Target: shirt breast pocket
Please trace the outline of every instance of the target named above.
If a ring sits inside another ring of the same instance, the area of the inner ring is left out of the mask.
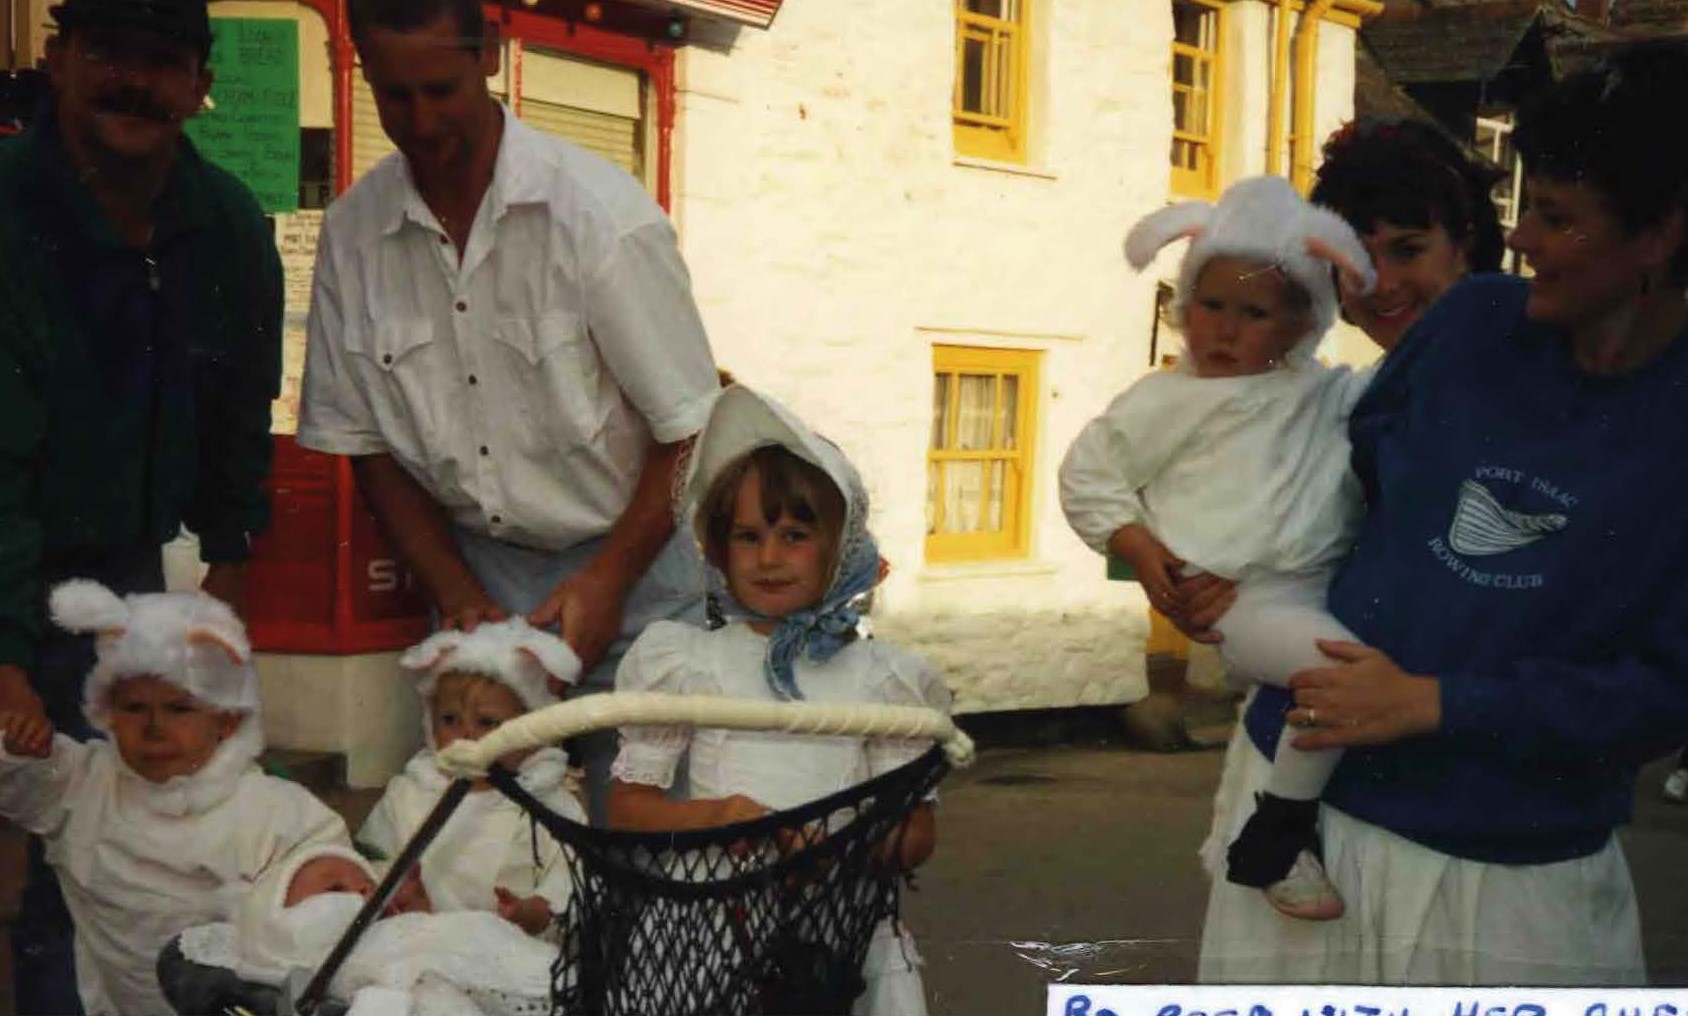
[[[446,393],[446,378],[438,376],[437,358],[428,354],[436,342],[435,325],[426,319],[410,317],[377,318],[362,334],[347,334],[347,346],[367,389],[371,407],[394,449],[401,458],[423,462],[442,436],[441,422],[446,417],[441,407]]]
[[[568,311],[549,311],[535,318],[503,318],[497,324],[496,335],[509,360],[512,396],[520,400],[519,408],[528,422],[541,428],[572,448],[589,444],[598,435],[611,406],[601,395],[601,367],[581,316]]]

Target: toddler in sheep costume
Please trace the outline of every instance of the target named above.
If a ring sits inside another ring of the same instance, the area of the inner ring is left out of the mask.
[[[72,581],[52,590],[50,608],[53,623],[71,632],[98,632],[95,666],[85,684],[84,707],[91,722],[110,739],[80,743],[54,733],[34,718],[0,713],[0,813],[44,840],[47,861],[56,868],[75,929],[74,949],[79,994],[90,1015],[170,1012],[153,971],[161,949],[184,928],[223,916],[230,903],[301,848],[349,842],[341,819],[300,786],[262,774],[255,761],[263,746],[257,683],[243,626],[227,606],[205,594],[141,594],[121,598],[96,582]]]
[[[435,753],[458,739],[475,740],[509,719],[559,701],[550,688],[575,683],[581,670],[578,658],[562,640],[515,618],[495,624],[481,624],[473,632],[441,631],[406,652],[399,664],[413,679],[424,703],[427,744],[391,782],[357,835],[358,842],[381,857],[395,858],[451,782],[438,765]],[[562,846],[524,814],[519,807],[482,781],[477,784],[423,855],[420,867],[421,888],[434,911],[491,910],[535,935],[545,930],[572,895],[572,881]],[[562,749],[546,747],[512,754],[500,759],[524,788],[554,812],[585,824],[585,812],[564,783],[568,760]]]

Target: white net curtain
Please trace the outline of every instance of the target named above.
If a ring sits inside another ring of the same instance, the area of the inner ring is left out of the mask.
[[[933,458],[930,467],[926,530],[931,534],[998,532],[1004,528],[1008,486],[1008,455],[1014,452],[1019,379],[1013,376],[961,373],[935,376],[932,429]]]

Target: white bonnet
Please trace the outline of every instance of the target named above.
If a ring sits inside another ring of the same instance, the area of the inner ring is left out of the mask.
[[[288,891],[304,865],[327,856],[351,861],[378,884],[380,880],[370,863],[353,849],[339,844],[309,844],[300,846],[263,874],[234,907],[237,972],[245,979],[268,984],[281,984],[294,969],[311,969],[321,963],[362,905],[362,900],[348,894],[328,894],[302,901],[291,909],[285,904]]]
[[[84,710],[94,726],[108,730],[110,692],[117,679],[153,674],[212,707],[238,713],[255,714],[259,708],[258,681],[251,664],[251,651],[243,625],[228,605],[205,593],[149,593],[121,597],[95,581],[75,579],[53,588],[48,601],[52,623],[67,631],[96,633],[96,662],[84,685]]]
[[[843,495],[846,503],[845,542],[865,531],[869,507],[867,491],[859,474],[838,446],[821,436],[779,402],[741,384],[734,384],[719,393],[707,423],[694,445],[681,490],[679,517],[690,518],[700,544],[703,540],[702,521],[695,515],[715,478],[732,463],[762,447],[777,444],[825,472]]]
[[[405,651],[398,664],[415,681],[418,692],[425,699],[431,698],[440,677],[449,672],[471,673],[494,679],[512,690],[529,711],[558,703],[548,684],[551,678],[570,685],[579,680],[581,662],[573,650],[560,638],[544,630],[534,628],[519,616],[501,622],[480,624],[471,632],[443,630]]]
[[[275,870],[273,881],[265,879],[264,891],[252,895],[261,896],[268,906],[279,909],[285,907],[287,895],[293,882],[303,868],[313,861],[327,857],[337,858],[349,861],[359,868],[375,883],[379,884],[380,878],[370,861],[352,847],[334,843],[303,845],[284,858]]]
[[[1171,205],[1139,220],[1125,239],[1127,261],[1138,271],[1148,267],[1162,248],[1186,237],[1193,241],[1181,264],[1174,299],[1174,318],[1182,325],[1188,301],[1203,265],[1215,255],[1229,255],[1276,266],[1311,296],[1313,326],[1295,352],[1300,358],[1311,357],[1314,344],[1336,322],[1338,298],[1331,271],[1333,267],[1349,276],[1361,292],[1369,293],[1375,285],[1375,272],[1361,240],[1350,225],[1331,210],[1309,204],[1280,176],[1260,176],[1241,180],[1227,189],[1216,206],[1201,200]]]

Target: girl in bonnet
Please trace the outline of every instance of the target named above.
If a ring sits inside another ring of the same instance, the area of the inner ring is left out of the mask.
[[[436,751],[459,739],[475,740],[512,718],[559,701],[549,687],[573,683],[580,673],[579,659],[561,639],[516,619],[480,625],[472,632],[441,631],[404,653],[399,665],[411,676],[424,703],[426,745],[390,783],[357,835],[358,842],[380,856],[395,858],[451,782],[437,764]],[[572,882],[560,844],[526,817],[518,806],[482,781],[461,805],[423,856],[420,866],[421,889],[435,911],[493,910],[532,934],[543,932],[572,896]],[[549,747],[505,757],[501,762],[516,773],[520,783],[555,812],[585,824],[584,811],[564,783],[569,757],[559,748]]]
[[[110,739],[78,743],[14,714],[0,714],[0,813],[44,839],[47,860],[57,870],[74,924],[78,988],[85,1010],[93,1016],[169,1012],[154,973],[160,951],[179,931],[222,915],[230,902],[301,846],[348,843],[343,821],[300,786],[262,774],[255,762],[262,745],[257,684],[243,627],[228,606],[205,594],[143,594],[120,598],[96,582],[74,581],[55,588],[49,601],[53,622],[71,632],[98,632],[96,663],[86,682],[83,705],[90,721]]]
[[[617,690],[781,700],[949,707],[951,693],[918,657],[879,641],[857,639],[857,603],[880,579],[880,557],[866,527],[868,504],[862,481],[837,447],[820,438],[777,403],[740,385],[721,393],[693,453],[682,496],[711,573],[726,624],[710,632],[671,622],[656,622],[633,644],[617,675]],[[646,832],[728,825],[819,799],[913,760],[928,746],[917,742],[706,729],[628,727],[612,770],[611,825]],[[887,922],[876,931],[862,973],[867,987],[854,1005],[858,1013],[924,1014],[926,1002],[911,938]],[[932,806],[917,808],[904,834],[900,864],[910,869],[929,857],[936,839]],[[684,761],[688,788],[680,792],[674,779]]]
[[[1090,547],[1129,562],[1157,610],[1177,613],[1176,582],[1199,570],[1237,581],[1236,601],[1218,627],[1227,670],[1238,680],[1285,686],[1297,671],[1325,664],[1315,639],[1353,640],[1324,607],[1329,576],[1353,540],[1362,511],[1361,491],[1349,468],[1346,420],[1370,375],[1323,367],[1312,354],[1337,313],[1336,274],[1343,274],[1358,292],[1370,291],[1374,276],[1361,240],[1339,216],[1308,204],[1280,177],[1258,177],[1234,184],[1216,206],[1196,201],[1165,208],[1137,223],[1126,240],[1128,260],[1141,271],[1162,247],[1182,238],[1192,241],[1180,267],[1174,306],[1188,347],[1174,370],[1143,376],[1080,432],[1060,468],[1061,499],[1070,525]],[[1340,917],[1345,907],[1322,867],[1317,824],[1319,797],[1341,753],[1297,750],[1286,737],[1278,742],[1271,779],[1253,814],[1221,859],[1222,842],[1203,847],[1211,869],[1225,868],[1231,882],[1263,889],[1271,906],[1289,917],[1323,921]]]

